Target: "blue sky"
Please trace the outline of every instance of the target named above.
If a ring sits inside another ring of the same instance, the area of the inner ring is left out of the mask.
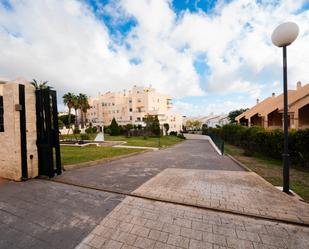
[[[91,96],[95,95],[99,92],[118,91],[130,88],[134,85],[152,86],[159,91],[171,95],[174,100],[175,111],[188,116],[206,115],[210,113],[226,113],[231,110],[254,105],[257,98],[262,99],[274,93],[281,93],[281,51],[272,45],[270,38],[272,30],[280,23],[288,21],[295,21],[300,26],[300,36],[288,49],[289,77],[289,87],[294,88],[298,80],[308,84],[309,46],[309,2],[290,0],[281,1],[223,0],[214,1],[200,0],[142,0],[138,1],[128,0],[56,0],[48,1],[22,0],[16,1],[0,0],[0,46],[7,48],[0,51],[0,77],[13,79],[20,76],[29,79],[48,80],[58,92],[60,109],[64,109],[61,103],[62,94],[69,91],[78,93],[83,92]]]

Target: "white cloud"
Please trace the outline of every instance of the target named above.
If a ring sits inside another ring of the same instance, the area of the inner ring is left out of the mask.
[[[0,7],[0,47],[5,49],[0,49],[0,76],[14,78],[18,76],[48,80],[61,93],[68,91],[83,92],[93,95],[99,92],[129,88],[134,84],[151,85],[161,91],[178,98],[189,96],[212,95],[217,94],[220,99],[219,103],[208,103],[206,108],[195,107],[188,104],[187,109],[219,112],[224,109],[236,107],[235,101],[226,99],[234,93],[245,96],[251,104],[258,97],[269,95],[280,88],[281,73],[282,51],[271,44],[270,35],[275,26],[284,21],[295,21],[300,27],[300,37],[288,48],[289,81],[292,86],[298,81],[309,82],[309,50],[308,46],[309,34],[309,11],[298,12],[303,1],[286,0],[275,4],[267,1],[259,3],[249,0],[236,0],[226,5],[221,0],[209,15],[201,11],[194,13],[186,11],[177,16],[171,7],[171,1],[165,0],[115,1],[107,5],[101,5],[101,13],[114,15],[113,22],[123,23],[128,19],[133,17],[137,24],[124,39],[120,45],[115,43],[103,21],[95,16],[85,3],[75,0],[60,0],[48,1],[20,0],[12,2],[13,11]],[[201,52],[205,53],[209,71],[206,76],[201,77],[194,67],[194,62]],[[136,65],[129,62],[133,59],[140,61]]]

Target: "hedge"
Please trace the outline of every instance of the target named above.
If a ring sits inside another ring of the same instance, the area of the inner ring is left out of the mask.
[[[250,155],[257,153],[270,157],[277,159],[281,159],[282,157],[284,137],[283,131],[280,129],[266,129],[259,127],[252,127],[248,128],[240,125],[229,124],[219,128],[209,128],[203,132],[205,133],[210,132],[218,134],[223,140],[233,145],[239,146],[244,149],[246,155]],[[305,129],[301,130],[289,130],[289,147],[290,161],[295,164],[302,165],[308,167],[309,165],[309,129]]]

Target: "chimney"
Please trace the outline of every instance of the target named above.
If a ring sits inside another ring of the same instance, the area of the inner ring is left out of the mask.
[[[272,96],[273,97],[275,97],[275,93],[273,91]]]
[[[301,89],[302,85],[300,81],[298,81],[297,84],[297,90]]]
[[[259,99],[257,97],[256,101],[256,104],[259,104]]]

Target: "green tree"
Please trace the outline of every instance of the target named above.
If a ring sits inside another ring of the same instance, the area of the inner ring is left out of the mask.
[[[75,127],[77,127],[79,126],[78,119],[78,109],[80,109],[80,105],[78,96],[74,95],[73,98],[73,108],[75,112],[75,123],[74,121]]]
[[[80,107],[81,121],[81,127],[84,128],[86,120],[86,114],[88,109],[90,109],[90,104],[89,106],[88,98],[86,94],[81,93],[78,95],[79,109]]]
[[[163,125],[167,136],[168,132],[169,128],[170,128],[168,123],[164,123]]]
[[[120,131],[120,130],[119,126],[115,118],[113,118],[113,119],[110,126],[109,127],[110,131],[110,135],[114,136],[119,135]]]
[[[153,124],[152,129],[152,131],[155,135],[160,136],[160,132],[161,133],[159,120],[157,115],[155,115]]]
[[[187,120],[186,123],[186,127],[192,130],[199,130],[201,128],[202,124],[203,123],[199,120],[195,120],[191,119],[193,120]]]
[[[59,120],[67,127],[69,127],[68,116],[69,115],[61,115],[63,116],[58,116],[58,120]],[[75,115],[73,114],[71,114],[71,122],[74,123],[75,121]]]
[[[63,102],[68,108],[68,118],[69,128],[71,125],[71,110],[74,104],[74,97],[75,95],[73,93],[69,92],[63,95]]]
[[[230,113],[229,111],[228,118],[231,124],[236,123],[236,122],[235,118],[239,115],[248,110],[248,108],[244,109],[242,108],[240,109],[231,111]]]
[[[157,115],[148,115],[144,117],[144,121],[146,124],[146,130],[147,130],[154,134],[155,135],[160,135],[160,125],[159,120]]]

